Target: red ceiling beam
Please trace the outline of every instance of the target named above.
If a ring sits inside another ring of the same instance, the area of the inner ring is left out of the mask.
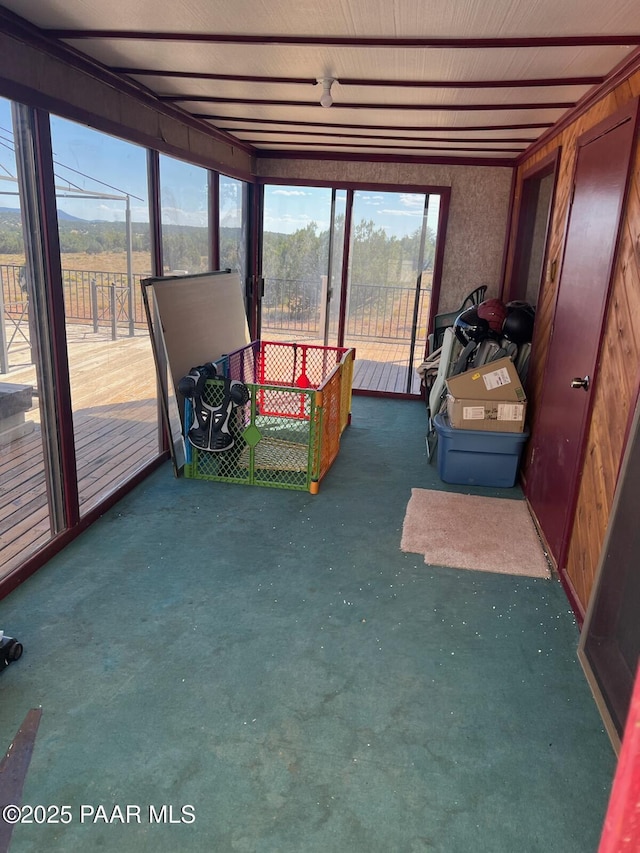
[[[586,93],[578,102],[576,106],[551,126],[524,152],[519,159],[518,165],[525,161],[531,156],[542,148],[584,114],[600,100],[612,92],[621,84],[640,69],[640,48],[636,48],[633,53],[627,56],[614,68],[600,87]]]
[[[396,80],[388,79],[336,78],[336,82],[343,86],[410,88],[453,88],[457,89],[494,88],[516,88],[599,85],[605,80],[605,76],[579,76],[577,77],[517,79],[513,80],[477,80],[465,81],[439,80]],[[217,73],[151,69],[127,67],[110,67],[111,72],[121,74],[179,79],[185,79],[277,84],[318,85],[317,78],[227,74]]]
[[[474,156],[446,156],[399,154],[391,154],[371,152],[354,152],[348,153],[336,151],[331,152],[278,150],[256,149],[253,155],[258,159],[267,159],[349,161],[396,163],[400,162],[435,165],[495,166],[513,169],[516,160],[512,157],[502,157],[490,156],[484,157]]]
[[[156,41],[170,41],[264,45],[303,45],[340,46],[362,48],[376,47],[468,49],[487,48],[501,49],[551,47],[626,46],[640,45],[640,34],[538,37],[474,38],[449,37],[445,38],[415,37],[357,37],[293,35],[274,34],[270,35],[240,34],[182,31],[154,31],[99,29],[45,28],[41,31],[52,38],[73,40],[90,39]]]
[[[540,102],[477,104],[437,104],[398,103],[338,102],[334,101],[331,109],[373,109],[452,111],[460,112],[469,111],[504,110],[559,109],[566,110],[575,106],[576,101]],[[318,107],[322,109],[317,101],[308,101],[244,98],[229,98],[189,94],[173,94],[171,95],[157,95],[158,100],[162,102],[193,102],[227,104],[242,104],[295,107]]]
[[[385,143],[369,142],[363,144],[349,141],[343,142],[338,141],[330,142],[289,141],[281,140],[276,143],[279,147],[288,146],[321,148],[330,148],[379,149],[412,151],[416,153],[420,153],[429,150],[444,154],[460,151],[469,152],[485,152],[489,154],[500,153],[519,153],[523,152],[523,147],[511,148],[489,148],[478,146],[470,146],[446,145],[447,140],[439,140],[446,144],[441,147],[430,145],[422,145],[422,140],[415,140],[420,145],[412,146],[402,144],[398,145]],[[262,145],[269,143],[263,141]],[[255,141],[253,144],[258,145]]]
[[[201,80],[270,83],[278,83],[304,85],[317,85],[317,79],[308,77],[290,77],[224,74],[204,72],[193,72],[173,70],[144,69],[129,67],[110,66],[110,70],[114,73],[131,75],[174,78],[179,79],[196,79]]]
[[[443,132],[452,133],[476,131],[496,131],[534,129],[532,130],[552,128],[553,122],[512,123],[495,125],[440,126],[436,125],[403,125],[400,129],[397,124],[361,124],[301,121],[296,121],[284,119],[272,119],[248,117],[231,116],[203,113],[193,113],[193,118],[222,122],[244,122],[284,126],[348,129],[382,130],[395,130],[425,132]]]
[[[279,136],[288,136],[325,137],[335,139],[350,139],[357,140],[376,139],[380,138],[380,134],[360,134],[333,132],[313,131],[283,130],[256,128],[229,128],[219,127],[220,130],[232,131],[236,134],[240,133],[249,134],[269,134]],[[501,138],[463,137],[458,137],[454,140],[448,137],[391,135],[386,137],[387,140],[410,141],[421,143],[429,142],[456,143],[520,143],[529,144],[536,140],[529,137],[505,137]]]

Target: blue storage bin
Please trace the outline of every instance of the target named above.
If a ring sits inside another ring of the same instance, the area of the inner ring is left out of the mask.
[[[434,423],[438,438],[437,459],[439,476],[444,482],[452,484],[485,486],[490,487],[511,487],[515,484],[523,448],[529,436],[529,432],[513,433],[456,429],[450,426],[447,416],[441,413],[434,416]]]

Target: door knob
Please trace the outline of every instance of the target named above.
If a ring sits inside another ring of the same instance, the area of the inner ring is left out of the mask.
[[[586,391],[588,390],[590,382],[590,378],[588,375],[583,378],[578,377],[573,379],[570,384],[572,389],[576,389],[581,388]]]

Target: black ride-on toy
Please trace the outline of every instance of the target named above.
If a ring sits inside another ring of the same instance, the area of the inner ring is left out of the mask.
[[[6,636],[3,631],[0,631],[0,672],[4,670],[11,663],[18,660],[21,656],[23,651],[23,645],[14,638]]]

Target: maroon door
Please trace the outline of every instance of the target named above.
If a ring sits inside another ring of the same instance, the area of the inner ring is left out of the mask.
[[[637,100],[579,138],[573,197],[565,246],[565,251],[543,388],[533,438],[532,460],[527,483],[527,496],[558,568],[563,568],[575,507],[585,436],[596,373],[601,334],[613,265],[635,131]]]

